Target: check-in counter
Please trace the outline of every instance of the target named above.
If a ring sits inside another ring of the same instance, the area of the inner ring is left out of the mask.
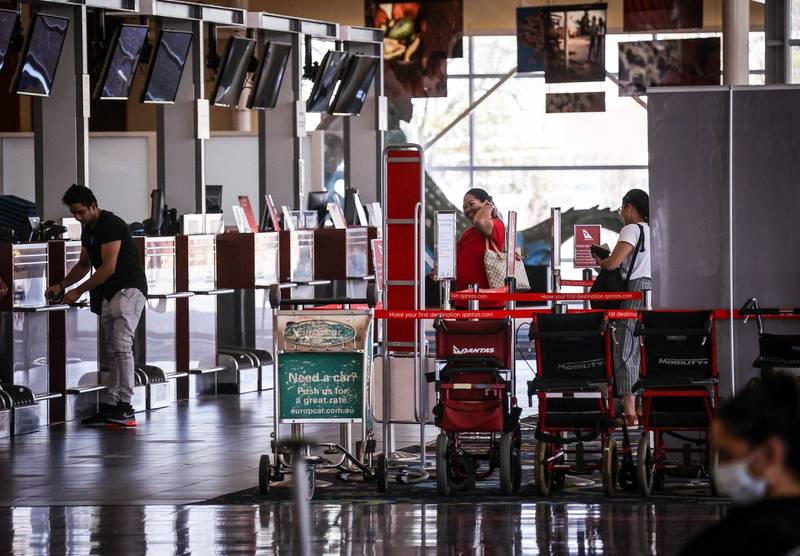
[[[165,407],[177,400],[176,380],[188,376],[187,369],[178,369],[178,346],[187,338],[178,339],[176,300],[193,296],[191,292],[176,290],[176,237],[136,237],[135,241],[143,262],[148,286],[148,295],[137,335],[137,342],[134,350],[137,363],[137,388],[142,381],[146,392],[145,405],[141,405],[141,395],[136,392],[132,404],[137,411],[145,408],[149,410]]]
[[[307,283],[315,281],[315,230],[298,230],[294,231],[279,231],[280,243],[280,282],[287,283]],[[328,254],[324,253],[326,259]]]
[[[225,360],[226,371],[218,376],[220,392],[239,393],[270,389],[273,384],[272,361],[272,315],[268,292],[269,287],[279,282],[281,236],[274,232],[256,233],[230,233],[217,236],[217,287],[234,289],[236,294],[220,298],[218,328],[220,347],[220,365]]]
[[[7,424],[0,423],[0,436],[10,431],[14,434],[23,434],[36,431],[42,425],[49,424],[49,402],[62,397],[60,392],[51,392],[49,366],[49,316],[51,312],[68,310],[68,305],[48,305],[43,297],[48,284],[48,247],[46,243],[32,243],[14,244],[2,243],[0,247],[0,275],[8,287],[9,293],[0,303],[0,340],[2,344],[0,352],[0,386],[4,400],[3,406],[11,410]]]
[[[345,229],[321,228],[314,231],[315,250],[317,254],[325,254],[325,256],[317,256],[314,260],[314,277],[318,280],[340,280],[366,278],[374,273],[370,252],[370,240],[377,238],[377,229],[373,227],[349,227]]]
[[[98,354],[99,320],[89,307],[89,293],[85,292],[76,304],[65,311],[50,314],[50,354],[51,390],[65,393],[64,403],[58,418],[68,421],[79,420],[95,414],[98,407],[99,393],[106,388],[101,383],[99,358]],[[81,241],[50,241],[49,247],[50,284],[60,280],[70,272],[79,261],[82,248]],[[69,287],[67,291],[77,288],[91,276],[91,271],[79,282]],[[51,406],[51,420],[56,417]],[[57,406],[57,402],[50,402],[52,406]]]
[[[218,310],[218,296],[234,294],[234,289],[217,289],[216,270],[216,235],[186,235],[176,237],[178,267],[177,274],[177,289],[192,292],[192,297],[180,299],[176,302],[178,314],[178,338],[187,340],[185,365],[189,374],[186,380],[186,392],[181,391],[182,380],[178,382],[178,398],[194,399],[198,396],[216,394],[217,388],[218,373],[226,369],[218,364],[217,324]],[[179,346],[179,362],[184,357]]]

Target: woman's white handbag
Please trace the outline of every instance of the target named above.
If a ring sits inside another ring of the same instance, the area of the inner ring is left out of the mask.
[[[486,249],[484,255],[484,263],[490,289],[491,288],[499,288],[505,285],[506,275],[506,253],[499,250],[492,240],[486,237]],[[530,284],[525,269],[519,249],[515,253],[516,260],[515,269],[516,290],[525,290],[530,289]]]

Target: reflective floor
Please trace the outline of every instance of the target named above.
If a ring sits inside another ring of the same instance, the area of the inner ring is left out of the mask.
[[[48,427],[38,433],[0,441],[0,554],[126,554],[294,553],[295,510],[288,496],[246,496],[233,493],[255,489],[259,457],[266,449],[271,428],[271,394],[250,394],[193,401],[138,416],[138,430],[93,430],[71,424]],[[312,503],[314,554],[675,554],[691,535],[720,519],[728,505],[695,490],[645,499],[631,493],[607,501],[600,491],[572,491],[550,499],[537,498],[529,487],[509,502],[493,491],[453,500],[438,499],[431,484],[419,499],[400,495],[340,498],[334,496]],[[398,446],[418,442],[417,427],[397,427]],[[317,438],[335,440],[339,426],[317,427],[308,432]],[[364,485],[372,494],[375,485]],[[526,465],[526,481],[532,477]]]
[[[722,507],[687,504],[671,506],[649,505],[521,504],[500,503],[480,504],[339,504],[313,503],[312,554],[577,554],[675,554],[689,536],[721,517]],[[0,554],[162,554],[293,553],[294,511],[290,503],[253,506],[141,506],[0,508]]]

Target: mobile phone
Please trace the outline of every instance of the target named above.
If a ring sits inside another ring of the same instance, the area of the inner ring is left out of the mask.
[[[608,258],[611,253],[609,250],[594,244],[590,246],[591,253],[593,254],[602,260]]]

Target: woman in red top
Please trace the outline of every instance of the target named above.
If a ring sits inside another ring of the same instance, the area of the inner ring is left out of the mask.
[[[489,288],[484,262],[484,256],[487,246],[487,239],[493,242],[498,250],[505,251],[505,228],[503,223],[498,217],[498,212],[487,192],[483,189],[475,188],[469,190],[465,195],[463,201],[463,211],[466,217],[472,221],[472,227],[466,230],[458,240],[457,251],[456,290],[464,290],[471,284],[477,283],[480,289]]]

